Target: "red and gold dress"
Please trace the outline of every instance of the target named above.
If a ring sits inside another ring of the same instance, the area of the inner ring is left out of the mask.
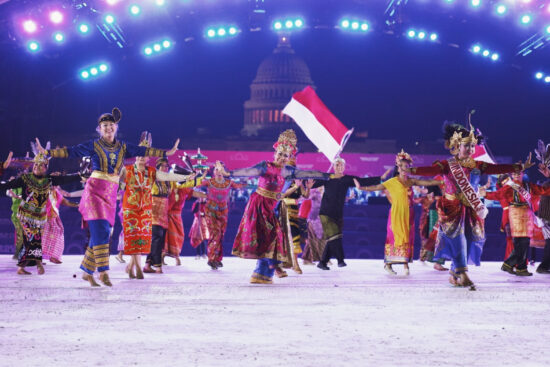
[[[151,248],[152,230],[152,186],[156,179],[156,169],[148,166],[144,172],[140,172],[135,165],[128,165],[126,168],[126,188],[124,194],[122,205],[123,219],[124,243],[124,253],[129,255],[138,254],[148,254]]]
[[[172,189],[168,198],[168,225],[165,242],[164,254],[171,257],[178,257],[181,252],[185,234],[183,224],[181,213],[186,200],[192,197],[193,189],[182,187]]]

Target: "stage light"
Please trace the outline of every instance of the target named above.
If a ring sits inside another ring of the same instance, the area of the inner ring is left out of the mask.
[[[130,6],[130,13],[134,16],[136,16],[140,14],[141,12],[141,7],[140,9],[139,5],[135,5]]]
[[[165,3],[165,0],[155,0],[156,5],[160,7],[165,5],[166,1]]]
[[[345,19],[341,21],[341,27],[345,29],[349,28],[350,26],[350,21],[346,19]]]
[[[217,35],[222,37],[226,35],[226,30],[223,28],[219,28],[217,32]]]
[[[90,70],[90,74],[93,76],[97,75],[99,71],[98,70],[96,67],[92,67]]]
[[[550,25],[548,26],[547,26],[545,30],[547,34],[550,34]]]
[[[285,26],[287,29],[291,29],[293,27],[293,23],[292,20],[288,20],[285,22]]]
[[[89,32],[90,28],[87,23],[81,23],[78,27],[78,31],[82,34],[87,34]]]
[[[408,37],[410,38],[414,38],[416,34],[417,33],[413,30],[409,30],[407,34]]]
[[[481,46],[479,45],[474,45],[472,48],[472,52],[476,54],[480,52],[481,50]]]
[[[490,55],[490,51],[488,50],[484,50],[482,53],[482,54],[484,57],[488,57]]]
[[[170,48],[171,46],[171,42],[169,40],[165,40],[162,42],[162,46],[165,48]]]
[[[157,43],[158,44],[154,44],[153,46],[153,50],[156,52],[159,52],[161,49],[161,45]]]
[[[51,12],[50,11],[49,17],[51,22],[55,24],[60,24],[63,20],[63,15],[59,10],[55,10]]]
[[[491,56],[491,58],[493,61],[497,61],[499,58],[499,54],[495,53],[494,52]]]
[[[64,33],[59,32],[55,32],[53,36],[54,40],[59,43],[63,42],[65,38],[63,34]]]
[[[523,25],[529,25],[532,21],[532,16],[529,14],[525,14],[521,16],[520,21]]]
[[[304,23],[302,19],[296,19],[294,22],[295,27],[299,28],[303,26]]]
[[[117,4],[120,0],[106,0],[107,4],[112,6]]]
[[[235,27],[230,27],[228,31],[230,35],[236,35],[238,33],[238,29]]]
[[[546,76],[544,79],[544,80],[546,83],[550,83],[550,76]]]
[[[143,49],[145,50],[144,51],[145,55],[147,55],[148,56],[152,54],[153,50],[151,47],[147,47]]]
[[[30,41],[27,43],[27,47],[30,52],[36,52],[40,50],[40,44],[36,41]]]
[[[36,32],[38,28],[38,27],[35,21],[28,19],[30,20],[25,20],[22,24],[24,31],[31,34]]]
[[[84,68],[79,71],[78,74],[81,79],[86,80],[93,78],[99,77],[103,75],[108,72],[110,66],[106,63],[99,63],[101,64],[92,65]]]
[[[435,41],[439,38],[438,37],[437,33],[431,33],[430,38],[431,41]]]
[[[109,14],[107,14],[104,18],[105,23],[110,24],[114,23],[115,21],[115,17],[113,15]]]
[[[84,70],[84,71],[81,72],[80,75],[82,79],[88,79],[90,75],[89,72]]]
[[[481,4],[481,0],[471,0],[470,4],[471,4],[472,7],[476,8],[480,6]]]
[[[282,23],[278,21],[276,22],[275,22],[273,26],[275,30],[278,30],[282,29]]]
[[[216,31],[213,29],[208,29],[207,34],[208,37],[212,38],[216,36]]]
[[[368,23],[365,23],[361,24],[361,30],[364,31],[368,31],[369,27],[369,24]]]
[[[172,40],[168,39],[164,39],[148,44],[149,45],[144,45],[142,49],[145,56],[152,56],[165,53],[168,50],[172,49],[174,44]]]
[[[288,31],[290,31],[296,29],[302,29],[305,23],[303,19],[304,18],[288,18],[283,20],[279,19],[274,21],[273,24],[273,28],[275,31],[279,31],[283,30],[283,28]]]
[[[542,79],[544,75],[542,72],[538,72],[535,74],[535,78],[540,80],[541,79]]]
[[[421,40],[425,39],[426,35],[427,34],[423,31],[420,31],[418,34],[418,38]]]
[[[506,5],[502,4],[500,4],[496,6],[496,13],[499,15],[503,15],[507,12],[507,8]]]
[[[359,27],[359,22],[355,21],[351,23],[351,27],[353,30],[357,30]]]
[[[99,66],[99,70],[102,72],[106,72],[108,68],[107,64],[102,64]]]

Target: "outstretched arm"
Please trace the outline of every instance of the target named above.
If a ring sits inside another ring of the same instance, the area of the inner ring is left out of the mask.
[[[385,189],[384,185],[381,184],[369,186],[361,186],[358,180],[354,178],[354,182],[357,189],[364,191],[381,191]]]
[[[443,184],[444,182],[445,181],[439,180],[429,180],[417,179],[413,179],[413,185],[420,186],[438,186]]]

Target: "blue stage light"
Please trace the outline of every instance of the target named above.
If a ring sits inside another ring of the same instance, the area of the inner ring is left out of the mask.
[[[53,36],[54,40],[58,43],[62,43],[64,41],[65,37],[62,32],[55,32]]]
[[[550,34],[550,25],[546,27],[545,30],[547,34]]]
[[[532,21],[532,16],[529,14],[525,14],[521,16],[520,21],[523,25],[529,25]]]
[[[113,15],[109,14],[107,14],[104,18],[105,23],[110,24],[114,23],[115,21],[115,17]]]
[[[353,30],[357,30],[359,27],[359,22],[355,21],[351,23],[351,27]]]
[[[228,33],[231,35],[236,35],[238,33],[238,29],[235,27],[231,27],[228,29]]]
[[[98,73],[98,69],[96,67],[92,67],[90,70],[90,74],[93,76],[97,75]]]
[[[298,28],[302,27],[304,23],[302,19],[296,19],[294,22],[294,26]]]
[[[278,30],[282,29],[282,23],[278,21],[276,22],[275,22],[273,26],[275,30]]]
[[[28,50],[31,52],[36,52],[40,50],[40,44],[36,41],[29,41],[27,45]]]
[[[362,23],[361,26],[361,30],[364,31],[368,31],[369,27],[369,24],[367,23]]]
[[[349,28],[350,26],[350,21],[346,19],[345,19],[341,21],[341,27],[345,29]]]
[[[213,29],[208,29],[207,34],[208,37],[212,38],[216,36],[216,31]]]
[[[430,39],[431,41],[435,41],[439,38],[438,37],[437,33],[431,33],[430,35]]]
[[[80,75],[82,79],[88,79],[90,75],[88,71],[85,70],[81,72]]]
[[[157,6],[161,7],[164,6],[166,2],[164,1],[166,0],[156,0],[155,2]]]
[[[100,64],[99,66],[99,70],[102,72],[106,72],[108,69],[108,65],[103,63],[104,64]]]
[[[148,56],[152,54],[153,53],[153,49],[150,47],[145,47],[144,50],[144,54]]]
[[[153,45],[153,50],[156,52],[160,52],[162,48],[160,44],[157,43]]]
[[[139,5],[133,4],[135,5],[131,5],[129,9],[131,14],[134,16],[136,16],[140,14],[141,13],[141,9]]]
[[[223,28],[219,28],[217,32],[217,35],[222,37],[226,35],[226,30]]]
[[[162,42],[162,46],[165,48],[170,48],[172,44],[171,41],[167,40],[165,40]]]
[[[544,80],[546,83],[550,83],[550,76],[546,76],[544,79]]]
[[[499,15],[503,15],[506,14],[507,10],[507,9],[506,5],[502,4],[498,4],[495,9],[497,14]]]
[[[480,6],[481,4],[481,0],[471,0],[470,4],[471,4],[472,7],[476,8]]]
[[[413,30],[409,30],[407,33],[407,36],[410,38],[414,38],[416,34],[417,33]]]
[[[427,34],[423,31],[420,31],[418,34],[418,38],[421,40],[425,39],[426,35]]]
[[[535,78],[540,80],[541,79],[542,79],[544,75],[542,72],[538,72],[535,74]]]
[[[482,54],[484,57],[488,57],[490,55],[490,51],[488,50],[484,50],[482,53]]]
[[[481,51],[481,46],[479,45],[474,45],[472,48],[472,52],[477,54],[478,53]]]
[[[499,58],[500,57],[499,54],[495,53],[494,52],[491,56],[491,58],[493,61],[497,61]]]
[[[84,23],[80,23],[78,27],[78,31],[82,34],[87,34],[90,30],[90,28],[88,24]]]
[[[292,20],[287,20],[285,23],[285,27],[288,29],[291,29],[292,28],[294,24]]]

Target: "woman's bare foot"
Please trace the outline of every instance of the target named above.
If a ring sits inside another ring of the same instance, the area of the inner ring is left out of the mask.
[[[440,271],[448,271],[448,268],[445,268],[442,264],[438,263],[435,263],[434,265],[434,269]]]
[[[41,262],[37,262],[37,272],[39,275],[43,275],[45,272],[44,268]]]
[[[86,273],[84,275],[83,273],[82,279],[89,282],[92,287],[100,287],[100,285],[95,281],[94,276]]]
[[[176,266],[181,266],[181,261],[179,256],[177,256],[176,259]]]
[[[17,271],[17,274],[20,275],[30,275],[31,273],[27,271],[22,267],[19,267]]]

